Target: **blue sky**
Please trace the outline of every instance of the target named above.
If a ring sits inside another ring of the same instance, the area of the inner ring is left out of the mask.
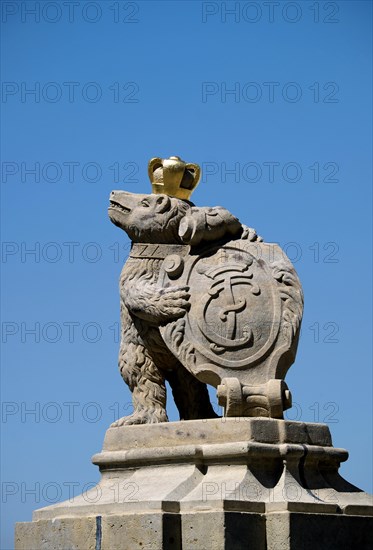
[[[130,396],[117,371],[119,306],[117,281],[130,244],[125,234],[111,224],[106,211],[110,190],[150,191],[146,164],[151,157],[176,155],[201,165],[205,175],[192,198],[197,205],[223,205],[270,242],[278,242],[293,260],[305,291],[305,312],[297,359],[286,377],[296,405],[287,414],[288,419],[328,422],[335,446],[349,449],[350,458],[340,471],[350,482],[372,492],[371,460],[372,456],[371,285],[371,2],[272,2],[255,2],[81,2],[75,7],[68,3],[2,1],[2,7],[2,339],[2,433],[3,527],[1,549],[12,549],[14,521],[30,521],[32,510],[79,493],[99,477],[89,458],[101,448],[105,430],[116,417],[130,412]],[[169,418],[177,420],[177,412],[170,401]]]

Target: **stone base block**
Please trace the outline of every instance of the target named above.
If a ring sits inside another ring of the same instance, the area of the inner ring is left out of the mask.
[[[265,515],[260,514],[233,512],[201,512],[197,513],[186,513],[181,516],[181,548],[187,550],[266,550],[266,532]]]
[[[28,523],[17,523],[15,534],[15,548],[18,550],[50,550],[73,549],[96,550],[97,521],[95,517],[83,517],[81,518],[57,518],[53,520],[45,520],[35,521]]]
[[[15,550],[267,550],[336,550],[367,550],[371,548],[371,536],[373,525],[373,517],[283,512],[260,514],[237,512],[201,512],[196,513],[170,514],[132,514],[76,518],[64,518],[53,520],[44,520],[28,523],[18,523],[16,529]]]
[[[132,550],[136,549],[143,550],[181,550],[181,529],[179,516],[171,514],[128,514],[120,516],[115,515],[78,518],[64,518],[53,520],[44,520],[28,523],[18,523],[16,527],[15,546],[16,550]]]
[[[96,487],[74,499],[34,511],[33,522],[16,525],[16,550],[135,550],[280,550],[335,549],[368,549],[368,524],[373,532],[373,512],[372,497],[347,482],[338,473],[339,464],[348,458],[347,450],[333,448],[328,427],[324,425],[260,418],[228,418],[112,428],[106,434],[103,451],[92,458],[99,467],[103,477]]]
[[[266,520],[267,542],[266,550],[367,550],[372,547],[372,540],[373,518],[366,516],[327,515],[284,512],[267,514]]]

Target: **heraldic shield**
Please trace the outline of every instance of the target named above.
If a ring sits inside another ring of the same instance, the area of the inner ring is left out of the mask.
[[[190,308],[184,317],[173,320],[161,327],[162,337],[167,346],[189,371],[201,381],[217,387],[219,403],[224,406],[226,416],[262,416],[282,418],[284,410],[291,406],[291,394],[283,380],[289,367],[294,362],[303,310],[303,295],[299,279],[289,259],[277,244],[255,242],[239,239],[218,245],[208,244],[202,247],[183,247],[181,254],[170,254],[163,261],[158,282],[163,287],[186,285],[190,290]]]

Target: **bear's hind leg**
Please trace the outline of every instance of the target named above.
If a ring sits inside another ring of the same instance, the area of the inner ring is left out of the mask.
[[[206,384],[201,382],[188,371],[187,371],[183,365],[179,363],[176,369],[166,374],[166,378],[171,387],[174,400],[179,412],[180,420],[186,420],[216,418],[220,417],[215,412],[211,404],[208,391]]]
[[[132,398],[134,410],[133,414],[119,419],[110,426],[115,427],[125,425],[159,423],[168,421],[166,410],[166,389],[163,375],[149,355],[145,347],[138,343],[137,344],[129,343],[120,350],[119,365],[122,377],[128,385],[132,393]]]

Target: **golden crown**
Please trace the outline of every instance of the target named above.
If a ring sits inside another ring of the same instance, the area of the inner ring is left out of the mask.
[[[189,199],[193,191],[197,186],[199,182],[201,172],[200,167],[196,164],[190,163],[186,163],[177,156],[172,156],[166,159],[153,158],[149,161],[148,168],[148,172],[152,187],[153,194],[165,194],[169,196],[187,200]]]

